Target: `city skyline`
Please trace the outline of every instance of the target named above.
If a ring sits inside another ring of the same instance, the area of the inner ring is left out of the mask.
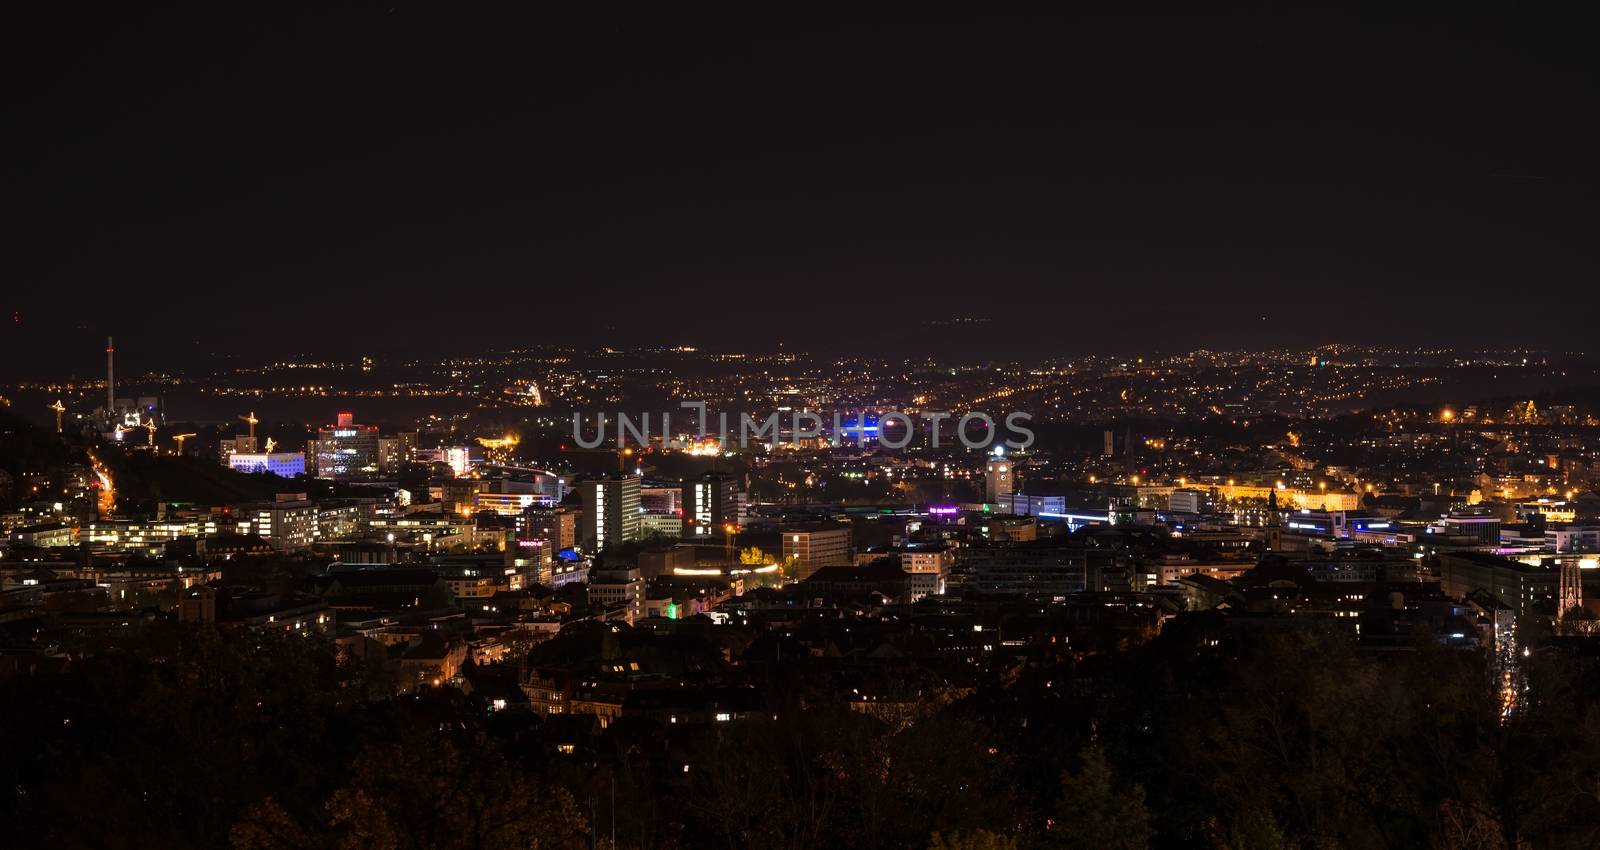
[[[0,65],[6,73],[0,388],[0,847],[274,850],[1397,850],[1593,850],[1600,834],[1600,358],[1590,326],[1600,307],[1593,26],[1580,14],[1525,8],[999,12],[754,6],[655,8],[386,4],[12,4],[0,15]]]

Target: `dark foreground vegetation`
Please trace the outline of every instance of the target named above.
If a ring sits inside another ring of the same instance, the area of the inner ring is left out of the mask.
[[[1203,618],[1179,619],[1148,644],[1023,676],[894,723],[833,707],[823,690],[801,682],[769,694],[773,719],[684,729],[615,722],[590,747],[563,753],[531,712],[494,712],[484,699],[446,688],[398,698],[377,671],[337,662],[332,647],[316,638],[248,634],[152,625],[134,641],[105,647],[56,671],[12,677],[0,693],[0,826],[10,847],[319,848],[703,847],[860,848],[1082,847],[1357,848],[1590,848],[1600,842],[1600,718],[1594,710],[1595,677],[1579,652],[1548,648],[1527,660],[1529,690],[1516,714],[1502,721],[1492,680],[1476,654],[1427,651],[1363,655],[1341,640],[1302,632],[1214,640]]]

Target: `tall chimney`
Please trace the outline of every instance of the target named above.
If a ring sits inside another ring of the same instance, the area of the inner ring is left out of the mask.
[[[114,351],[113,338],[108,335],[107,348],[107,412],[108,416],[115,413],[114,357]]]

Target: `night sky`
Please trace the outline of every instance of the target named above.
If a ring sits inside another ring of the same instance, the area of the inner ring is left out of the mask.
[[[1485,17],[1236,16],[1025,18],[902,14],[863,18],[854,7],[763,6],[687,16],[585,18],[546,9],[403,3],[299,14],[270,3],[227,3],[160,11],[134,4],[36,3],[4,11],[6,356],[96,362],[92,338],[114,330],[134,362],[155,369],[210,351],[451,351],[483,343],[681,344],[930,353],[1136,351],[1350,342],[1589,349],[1599,293],[1596,66],[1590,26],[1508,5]]]

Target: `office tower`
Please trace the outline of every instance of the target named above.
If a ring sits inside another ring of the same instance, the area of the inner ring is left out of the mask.
[[[355,424],[352,413],[340,412],[336,424],[319,429],[317,439],[311,441],[308,450],[308,464],[314,467],[315,477],[341,480],[374,477],[379,469],[378,426]]]
[[[378,466],[380,474],[389,475],[397,474],[411,459],[416,445],[417,432],[402,432],[389,437],[378,437]]]
[[[718,473],[709,473],[686,484],[684,488],[686,529],[692,528],[691,536],[698,537],[722,534],[724,526],[738,523],[737,481],[731,476]]]
[[[641,479],[638,475],[613,474],[584,481],[580,487],[583,510],[582,546],[589,552],[599,552],[608,547],[640,539],[642,535],[640,500]]]

